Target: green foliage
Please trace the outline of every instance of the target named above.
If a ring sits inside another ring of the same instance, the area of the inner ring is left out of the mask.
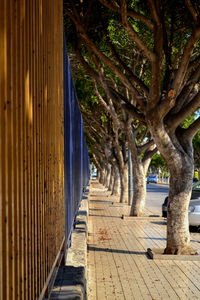
[[[80,19],[88,35],[99,50],[106,56],[115,63],[116,67],[120,69],[130,82],[132,80],[131,73],[132,71],[145,85],[150,88],[151,74],[151,64],[145,55],[145,51],[140,50],[121,25],[121,17],[118,13],[106,8],[98,1],[75,1],[77,10],[80,15]],[[161,14],[162,20],[162,27],[166,30],[166,34],[164,38],[163,59],[161,66],[161,94],[165,95],[173,79],[176,72],[182,56],[184,48],[191,34],[194,24],[193,19],[184,0],[163,0],[157,8]],[[87,109],[91,111],[100,107],[98,100],[94,93],[93,83],[81,66],[76,64],[73,67],[78,99]],[[87,49],[86,41],[80,38],[79,33],[76,33],[74,25],[70,22],[65,20],[65,27],[69,29],[67,32],[68,37],[69,49],[75,48],[79,45],[83,56],[93,70],[98,71],[93,60],[95,51]],[[153,51],[156,51],[156,45],[153,36],[153,31],[149,29],[146,25],[137,19],[128,17],[129,23],[146,46]],[[116,84],[118,92],[125,96],[123,84],[114,72],[100,60],[96,53],[96,59],[103,67],[106,80]],[[152,20],[149,7],[145,1],[135,0],[127,0],[126,2],[128,7]],[[157,154],[152,160],[152,166],[167,167],[162,157]],[[182,124],[182,128],[187,128],[198,117],[196,112],[185,120]],[[194,148],[196,152],[200,150],[199,141],[199,132],[194,139]],[[200,47],[200,41],[199,41],[193,54],[193,60],[199,55]],[[200,0],[192,0],[192,3],[198,12],[200,8]],[[100,118],[103,124],[108,122],[108,116],[103,113]],[[133,83],[139,94],[143,96],[142,90],[138,85]],[[89,13],[85,14],[90,3],[92,3],[92,7]],[[100,93],[104,98],[104,92],[102,88],[98,87]],[[144,129],[140,129],[139,136],[141,136]],[[70,5],[70,1],[64,1],[66,5]],[[138,137],[138,143],[142,142],[142,138]],[[109,46],[108,40],[112,45],[114,50]],[[121,114],[118,113],[120,121],[122,119]],[[119,5],[121,1],[116,1]],[[160,100],[162,101],[162,95]]]
[[[108,121],[108,118],[106,114],[105,114],[101,116],[101,120],[103,124],[104,123]]]
[[[195,135],[193,139],[194,157],[194,161],[195,167],[200,168],[200,131],[198,131],[196,135]],[[200,109],[199,109],[185,120],[182,124],[183,128],[187,128],[192,124],[195,119],[199,117],[200,111]]]
[[[156,153],[152,158],[150,165],[151,166],[153,166],[157,168],[166,169],[167,167],[167,165],[164,159],[161,155],[162,154]]]
[[[188,118],[187,116],[187,120],[186,118],[182,124],[183,129],[184,128],[188,128],[198,116],[200,112],[200,110],[197,111],[189,116]]]
[[[84,105],[87,106],[90,101],[94,104],[95,102],[97,103],[99,102],[95,100],[95,96],[92,94],[93,86],[91,82],[83,78],[81,79],[76,79],[75,82],[75,86],[79,102]]]

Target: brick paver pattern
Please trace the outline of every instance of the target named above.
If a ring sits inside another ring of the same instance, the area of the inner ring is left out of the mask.
[[[118,203],[118,198],[109,195],[111,193],[96,181],[92,179],[90,188],[89,221],[88,242],[87,275],[88,299],[93,300],[97,299],[102,300],[106,299],[113,300],[118,299],[135,300],[146,299],[150,300],[187,299],[200,299],[200,261],[151,260],[147,258],[146,253],[147,248],[164,248],[166,243],[166,222],[161,219],[151,218],[147,219],[127,218],[122,219],[122,215],[129,215],[130,207],[126,204]],[[197,249],[200,249],[199,233],[192,233],[191,240],[192,246]],[[159,213],[148,205],[148,210],[144,211],[146,215],[156,214]]]

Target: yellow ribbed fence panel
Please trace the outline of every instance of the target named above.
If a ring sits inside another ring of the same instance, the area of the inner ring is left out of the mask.
[[[0,299],[4,300],[9,299],[37,299],[45,290],[54,265],[62,247],[64,239],[64,174],[63,101],[63,29],[62,0],[0,0]]]

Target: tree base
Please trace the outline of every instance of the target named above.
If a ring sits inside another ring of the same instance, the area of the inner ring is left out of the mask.
[[[147,251],[147,255],[150,259],[157,260],[176,260],[183,261],[200,261],[200,255],[194,255],[196,254],[196,250],[194,249],[193,248],[189,254],[174,255],[176,254],[168,254],[164,253],[165,248],[148,248]]]
[[[194,255],[194,249],[193,249],[189,246],[185,246],[187,247],[174,248],[176,247],[166,247],[164,251],[164,254],[179,255]]]
[[[136,210],[131,210],[130,213],[130,218],[131,216],[134,217],[142,217],[146,215],[144,213],[139,211],[135,209]]]

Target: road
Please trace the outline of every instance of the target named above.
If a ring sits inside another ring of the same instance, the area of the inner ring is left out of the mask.
[[[165,184],[157,184],[149,183],[151,184],[147,184],[147,194],[146,207],[148,210],[149,208],[152,213],[161,215],[161,210],[162,202],[163,204],[165,198],[168,194],[169,189],[169,185]]]

